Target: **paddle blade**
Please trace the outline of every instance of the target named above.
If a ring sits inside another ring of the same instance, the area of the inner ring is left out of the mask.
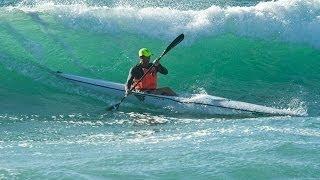
[[[106,110],[109,111],[116,111],[119,107],[120,103],[118,103],[114,105],[107,108]]]
[[[172,41],[170,45],[166,48],[162,55],[162,56],[166,54],[168,52],[174,47],[180,43],[184,38],[184,34],[180,34],[176,39]]]

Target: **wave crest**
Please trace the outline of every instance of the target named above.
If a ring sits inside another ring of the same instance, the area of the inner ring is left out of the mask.
[[[240,36],[267,39],[278,40],[287,42],[302,43],[318,48],[320,47],[320,16],[320,1],[312,0],[280,0],[275,2],[261,2],[255,6],[243,7],[238,6],[228,7],[212,6],[206,9],[200,10],[180,10],[168,7],[149,7],[141,8],[130,6],[119,6],[115,7],[99,6],[89,6],[83,3],[79,4],[64,5],[56,4],[51,2],[45,3],[39,3],[33,7],[24,6],[6,7],[10,10],[17,9],[22,10],[28,13],[46,12],[51,13],[64,23],[74,28],[80,28],[97,32],[107,32],[116,33],[120,31],[130,32],[163,39],[171,39],[182,31],[194,40],[203,37],[220,35],[218,34],[231,33]]]

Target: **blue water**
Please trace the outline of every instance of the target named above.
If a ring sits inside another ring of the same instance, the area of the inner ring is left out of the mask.
[[[320,179],[320,111],[319,107],[320,25],[320,2],[311,0],[247,1],[200,0],[196,1],[105,1],[101,0],[75,1],[58,0],[52,1],[0,1],[0,179],[208,179]],[[243,118],[210,116],[191,112],[187,114],[125,102],[117,112],[106,112],[105,108],[118,101],[117,99],[74,84],[52,75],[51,70],[60,70],[72,74],[124,83],[130,67],[137,63],[137,52],[140,47],[149,47],[156,58],[179,33],[185,33],[185,40],[160,60],[170,70],[167,76],[159,76],[159,85],[170,87],[180,94],[214,95],[256,104],[303,113],[305,117],[259,117]]]

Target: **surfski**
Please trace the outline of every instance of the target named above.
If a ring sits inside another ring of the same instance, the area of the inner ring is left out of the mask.
[[[218,116],[287,116],[304,116],[304,114],[299,113],[285,109],[280,109],[249,103],[238,101],[231,100],[226,98],[208,95],[204,94],[192,95],[166,96],[140,92],[133,92],[133,94],[128,97],[126,101],[134,103],[140,103],[145,105],[159,108],[168,109],[179,113],[194,113]],[[101,92],[108,95],[120,98],[124,96],[125,88],[124,84],[108,81],[104,80],[78,76],[57,71],[56,74],[61,77],[69,81],[77,84],[81,86],[87,87],[93,90]]]

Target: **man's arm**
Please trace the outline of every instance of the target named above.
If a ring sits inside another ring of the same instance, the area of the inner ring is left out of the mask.
[[[159,63],[158,66],[156,63],[155,65],[157,69],[157,73],[158,72],[162,74],[167,75],[168,74],[168,70],[163,66]]]
[[[132,83],[133,85],[133,80],[134,78],[132,74],[133,68],[131,68],[128,75],[127,81],[125,87],[126,91],[129,91],[131,87]]]

